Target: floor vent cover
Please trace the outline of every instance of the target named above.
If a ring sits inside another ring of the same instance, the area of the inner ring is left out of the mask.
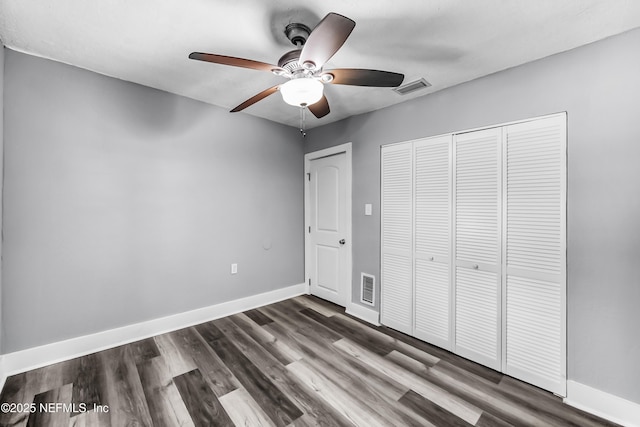
[[[401,95],[406,95],[415,91],[423,89],[431,86],[432,85],[423,78],[410,82],[406,84],[393,89],[395,91]]]
[[[375,285],[375,277],[372,275],[364,273],[361,273],[361,302],[371,305],[374,305]]]

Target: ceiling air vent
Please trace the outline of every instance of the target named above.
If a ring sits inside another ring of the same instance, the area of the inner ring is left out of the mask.
[[[431,86],[432,85],[423,78],[406,84],[393,89],[395,91],[401,95],[405,95]]]

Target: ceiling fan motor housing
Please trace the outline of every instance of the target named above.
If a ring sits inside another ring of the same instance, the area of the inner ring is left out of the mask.
[[[303,24],[297,23],[291,23],[286,26],[285,30],[285,34],[292,44],[299,47],[303,46],[306,42],[311,32],[310,28]]]
[[[292,73],[296,71],[302,69],[298,61],[301,53],[301,49],[296,49],[286,53],[280,58],[278,62],[278,66]]]

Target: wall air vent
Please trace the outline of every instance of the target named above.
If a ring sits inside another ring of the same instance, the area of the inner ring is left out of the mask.
[[[375,285],[375,276],[364,273],[361,273],[361,302],[371,305],[374,305]]]
[[[405,95],[431,86],[432,85],[423,78],[413,81],[393,89],[395,91],[401,95]]]

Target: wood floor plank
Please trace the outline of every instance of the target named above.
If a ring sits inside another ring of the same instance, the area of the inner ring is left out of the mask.
[[[152,427],[152,422],[135,361],[140,360],[136,351],[128,346],[122,346],[99,353],[105,370],[105,384],[104,399],[108,404],[111,421],[114,426],[129,426]],[[93,418],[82,417],[89,422],[94,422]]]
[[[399,399],[399,403],[405,406],[437,426],[460,427],[471,427],[472,425],[439,406],[410,389],[403,397]]]
[[[119,424],[111,421],[111,412],[101,412],[89,411],[78,415],[71,418],[68,427],[101,427],[124,426],[138,426],[135,424]]]
[[[210,336],[223,336],[208,343],[243,386],[277,426],[285,426],[301,416],[302,412],[235,346],[214,324],[209,323],[207,327],[211,330]]]
[[[302,295],[296,298],[291,298],[300,304],[305,305],[299,300],[304,299],[310,301],[317,306],[321,307],[328,312],[332,313],[331,315],[338,313],[339,314],[345,314],[346,311],[344,307],[338,305],[313,295]]]
[[[27,373],[20,373],[9,377],[6,379],[5,384],[0,395],[0,403],[32,403],[34,395],[28,392],[27,385]],[[0,412],[0,426],[25,426],[28,420],[28,413],[10,412]]]
[[[336,341],[342,338],[341,336],[329,328],[316,322],[307,316],[305,316],[296,311],[290,311],[287,313],[282,312],[272,306],[266,306],[259,309],[260,311],[265,313],[271,317],[277,323],[291,330],[295,330],[299,328],[307,327],[311,327],[315,329],[319,337],[326,341]]]
[[[68,371],[68,367],[73,361],[64,361],[47,366],[35,369],[31,371],[27,372],[27,386],[34,395],[50,390],[61,387],[69,382],[66,377]]]
[[[397,399],[391,398],[384,387],[385,383],[376,381],[368,376],[354,375],[348,369],[341,366],[346,362],[345,358],[335,359],[333,363],[328,363],[323,360],[308,360],[304,359],[300,361],[331,382],[333,386],[340,388],[351,397],[367,410],[368,414],[384,425],[397,426],[409,426],[422,427],[426,424],[424,419],[418,416],[412,418],[412,414],[399,409],[396,403]],[[354,394],[353,390],[358,390]]]
[[[27,427],[49,427],[68,426],[70,419],[71,411],[56,407],[50,409],[43,410],[42,406],[50,408],[50,404],[54,404],[71,405],[72,399],[72,385],[69,384],[35,395],[33,402],[36,406],[36,411],[31,413],[28,418]]]
[[[137,365],[144,393],[154,427],[194,426],[189,413],[172,379],[170,371],[162,358],[158,357],[146,361]]]
[[[225,337],[223,333],[218,329],[212,321],[194,326],[194,328],[197,332],[207,344],[211,345],[213,343],[217,340]]]
[[[479,408],[426,381],[415,374],[402,368],[390,361],[350,341],[345,338],[333,344],[335,346],[366,363],[372,368],[378,370],[384,374],[402,383],[423,396],[428,399],[471,424],[475,424],[479,418],[482,412]]]
[[[252,322],[248,317],[241,313],[229,317],[235,323],[255,341],[259,344],[275,358],[281,363],[285,365],[303,357],[300,354],[284,343],[278,340],[265,329]]]
[[[314,398],[312,390],[305,384],[300,382],[278,361],[233,322],[221,318],[220,325],[221,329],[256,367],[269,377],[276,387],[298,407],[319,425],[326,426],[345,426],[350,425],[347,420],[343,419],[340,414],[320,400]],[[264,326],[270,326],[274,323]]]
[[[131,343],[126,346],[128,346],[136,364],[144,362],[155,357],[160,357],[160,352],[154,339],[155,338],[148,338],[142,340]]]
[[[432,366],[439,362],[439,358],[424,351],[420,350],[415,347],[381,332],[379,328],[375,328],[363,321],[341,312],[336,312],[332,317],[333,321],[341,323],[346,329],[353,329],[355,334],[360,335],[360,334],[369,336],[369,341],[380,341],[384,342],[386,346],[403,353],[419,361],[428,366]]]
[[[497,384],[501,381],[504,375],[496,371],[463,358],[448,351],[435,346],[387,327],[383,326],[376,328],[376,330],[405,343],[437,358],[448,362],[475,375]]]
[[[66,367],[70,362],[61,362],[9,377],[6,381],[2,394],[2,402],[13,403],[32,403],[36,395],[57,388],[61,387],[66,383],[65,378]],[[24,427],[27,423],[29,413],[12,412],[4,414],[0,412],[0,426]]]
[[[379,355],[384,356],[394,349],[390,341],[371,330],[363,331],[365,330],[355,329],[345,320],[334,316],[330,317],[326,317],[310,309],[305,309],[300,312],[306,316],[334,331],[340,336],[347,338],[356,343]]]
[[[104,371],[101,358],[95,353],[89,355],[77,358],[70,361],[64,366],[64,384],[71,383],[73,384],[71,401],[76,407],[83,404],[89,407],[103,404],[103,400],[101,395],[101,391],[104,387]],[[80,412],[74,412],[72,416],[76,415]]]
[[[164,359],[172,377],[178,376],[198,368],[191,355],[180,346],[181,337],[177,331],[174,331],[169,333],[157,336],[154,339],[158,347],[160,353]]]
[[[315,311],[327,317],[333,316],[336,312],[333,307],[329,308],[322,304],[318,300],[320,299],[309,296],[301,296],[294,298],[295,301],[307,308],[313,309]]]
[[[357,359],[350,357],[344,357],[344,353],[327,342],[318,339],[312,328],[301,328],[295,331],[279,328],[275,325],[268,325],[267,328],[273,329],[274,333],[283,341],[292,342],[294,346],[298,346],[305,355],[319,364],[322,370],[336,370],[347,376],[364,381],[366,387],[376,391],[392,401],[396,401],[406,393],[409,388],[378,372],[370,369]],[[364,371],[367,375],[361,375]]]
[[[275,425],[269,417],[244,388],[239,388],[221,397],[220,402],[235,425],[235,426],[258,427],[275,427]]]
[[[243,312],[245,315],[258,325],[262,326],[270,323],[274,321],[271,318],[260,311],[255,309],[254,309]]]
[[[224,427],[234,427],[233,423],[213,392],[208,386],[199,370],[196,369],[176,377],[173,379],[179,392],[196,427],[211,427],[215,426]]]
[[[375,416],[371,415],[371,409],[353,397],[353,394],[336,385],[319,372],[315,370],[303,359],[287,365],[287,369],[302,381],[310,386],[316,394],[334,408],[356,426],[379,426],[383,427],[389,425],[384,421],[380,420]]]
[[[589,427],[603,426],[616,427],[616,423],[606,421],[600,418],[563,403],[562,399],[536,387],[514,379],[510,377],[505,376],[497,388],[497,393],[501,396],[536,413],[544,414],[544,416],[562,423],[569,425]]]
[[[525,408],[500,397],[490,386],[486,386],[471,378],[464,380],[455,378],[447,375],[434,368],[429,368],[401,353],[391,352],[386,358],[422,378],[432,384],[441,388],[449,393],[482,409],[506,421],[518,421],[528,425],[540,425],[551,426],[555,423],[551,420],[540,417]]]
[[[181,349],[189,354],[211,389],[218,398],[238,388],[240,384],[219,357],[196,331],[194,328],[187,328],[174,332],[175,342]]]
[[[516,427],[516,425],[512,424],[497,417],[487,412],[484,412],[476,424],[476,427]]]

